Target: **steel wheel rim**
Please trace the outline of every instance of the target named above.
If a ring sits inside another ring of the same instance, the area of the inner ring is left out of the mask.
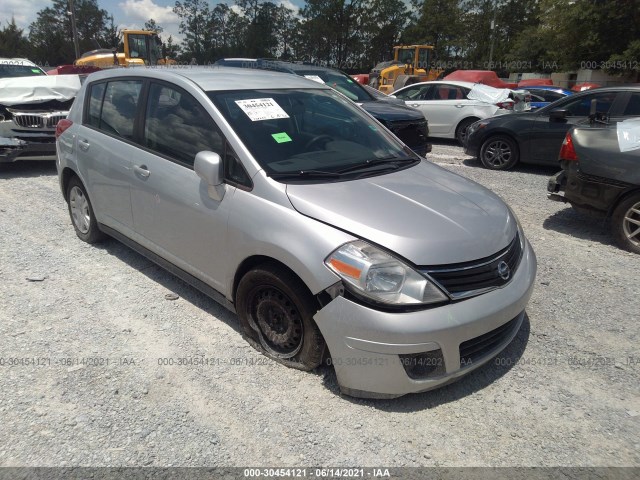
[[[629,208],[624,216],[623,223],[623,231],[627,240],[634,245],[640,247],[640,201]]]
[[[249,318],[253,328],[258,332],[261,345],[270,353],[280,358],[292,358],[302,349],[304,330],[301,315],[293,301],[278,288],[271,286],[262,286],[255,289],[250,297],[249,306]]]
[[[69,202],[72,220],[76,228],[83,234],[89,233],[91,219],[89,211],[89,204],[87,199],[82,190],[78,186],[74,186],[70,191]]]
[[[487,163],[495,167],[500,167],[508,164],[511,160],[513,153],[511,147],[505,142],[500,140],[489,143],[485,149],[484,158]]]

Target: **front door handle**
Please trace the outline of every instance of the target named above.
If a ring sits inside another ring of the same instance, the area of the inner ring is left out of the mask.
[[[417,108],[421,105],[417,104],[413,104],[409,106],[416,108]]]
[[[455,104],[456,108],[462,108],[465,106],[461,104],[456,104],[456,106]]]
[[[149,177],[150,175],[150,171],[148,170],[146,165],[142,165],[138,166],[139,165],[134,165],[134,171],[141,176],[145,178]]]
[[[79,139],[78,142],[79,148],[84,151],[86,151],[89,149],[90,145],[90,143],[85,139]]]

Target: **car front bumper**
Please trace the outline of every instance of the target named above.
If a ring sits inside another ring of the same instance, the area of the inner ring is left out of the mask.
[[[19,160],[56,160],[56,150],[55,143],[30,143],[22,140],[11,138],[0,138],[0,163],[10,163]]]
[[[379,311],[338,296],[316,314],[314,318],[327,343],[341,391],[347,395],[370,398],[393,398],[409,393],[426,391],[451,382],[488,362],[511,342],[523,322],[525,308],[532,293],[537,268],[535,255],[527,240],[522,259],[511,281],[504,287],[476,297],[430,309],[400,313]],[[469,361],[464,353],[465,346],[475,343],[476,347],[482,343],[487,346]],[[420,362],[426,375],[410,375],[406,365]]]

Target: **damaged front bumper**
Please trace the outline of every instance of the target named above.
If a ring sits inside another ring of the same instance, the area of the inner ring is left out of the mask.
[[[19,160],[55,160],[56,156],[55,147],[55,143],[31,143],[20,139],[12,138],[6,138],[0,137],[0,163],[10,163]]]
[[[55,137],[55,128],[46,128],[32,129],[20,128],[11,120],[4,120],[0,122],[0,163],[10,163],[19,160],[55,160],[56,156]]]

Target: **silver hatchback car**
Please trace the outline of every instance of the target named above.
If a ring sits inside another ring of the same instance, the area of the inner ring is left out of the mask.
[[[57,127],[57,165],[60,183],[78,237],[91,244],[106,235],[117,238],[237,313],[245,339],[266,355],[290,367],[310,370],[324,362],[333,364],[341,390],[350,396],[391,398],[444,385],[489,361],[513,339],[522,324],[536,275],[536,258],[513,212],[491,191],[418,157],[364,110],[327,86],[304,78],[274,72],[218,68],[115,69],[91,74],[83,86],[68,116]]]

